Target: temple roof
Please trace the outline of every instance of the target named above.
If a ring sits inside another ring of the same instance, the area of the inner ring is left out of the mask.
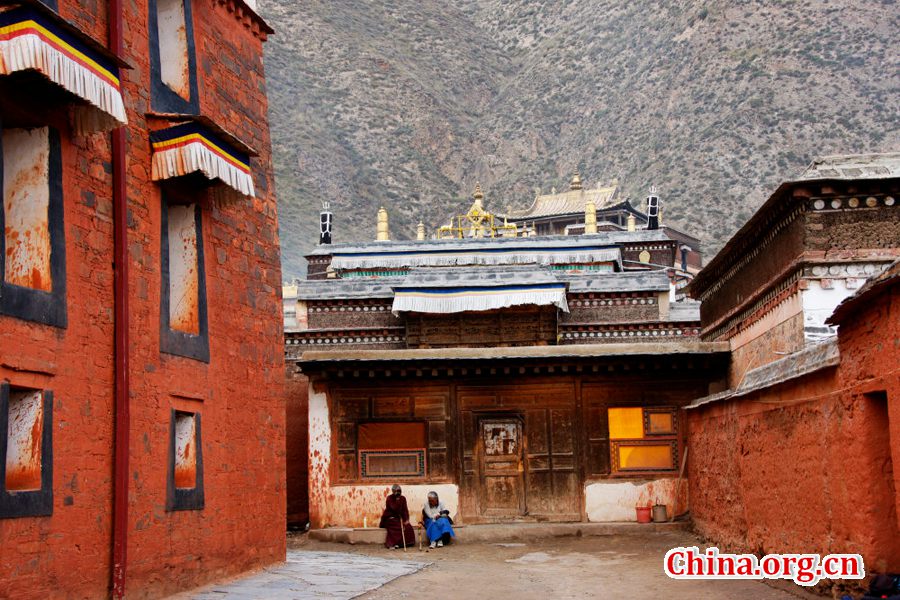
[[[531,249],[568,248],[576,248],[588,246],[609,246],[626,243],[666,242],[671,240],[662,229],[656,230],[641,229],[632,232],[624,231],[601,231],[596,234],[571,236],[561,235],[506,238],[456,238],[452,240],[406,240],[318,245],[308,256],[339,256],[363,254],[387,255],[396,253],[417,252],[460,251]]]
[[[590,201],[594,201],[597,211],[607,208],[615,203],[618,189],[616,185],[610,186],[586,190],[578,188],[556,193],[538,195],[530,207],[523,211],[512,211],[505,215],[498,215],[513,219],[526,219],[568,214],[584,213],[586,204]]]
[[[611,273],[575,273],[564,271],[557,271],[555,274],[558,280],[569,284],[569,291],[573,293],[592,293],[635,291],[664,291],[670,288],[670,280],[665,270],[655,270],[653,271],[642,271]]]
[[[666,270],[598,273],[594,272],[582,273],[530,266],[506,266],[498,267],[484,266],[480,267],[437,267],[413,268],[407,276],[398,277],[346,278],[298,281],[297,286],[297,299],[302,300],[357,299],[368,298],[394,298],[394,288],[415,287],[441,288],[457,286],[484,287],[511,285],[539,285],[555,283],[565,283],[570,293],[592,293],[650,291],[667,291],[670,285]],[[698,321],[699,302],[671,303],[670,320],[683,321]]]
[[[355,278],[315,280],[302,280],[297,283],[297,298],[302,301],[311,300],[354,299],[390,299],[394,297],[393,287],[401,284],[405,277],[379,277],[375,278]]]
[[[813,161],[798,177],[797,181],[830,180],[881,179],[900,177],[900,152],[878,154],[838,155],[824,157]]]

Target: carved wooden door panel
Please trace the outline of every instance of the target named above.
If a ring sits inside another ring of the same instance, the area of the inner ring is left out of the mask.
[[[486,418],[480,420],[478,434],[479,454],[482,478],[480,507],[484,516],[505,517],[512,517],[525,514],[525,498],[522,427],[519,419],[507,418]]]

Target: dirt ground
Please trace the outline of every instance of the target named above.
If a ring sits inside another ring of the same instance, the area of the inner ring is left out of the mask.
[[[514,543],[461,543],[430,551],[392,551],[379,546],[324,543],[307,540],[305,535],[289,537],[289,548],[357,553],[373,556],[432,562],[430,566],[415,574],[396,579],[361,597],[370,600],[391,600],[432,597],[444,599],[490,598],[497,593],[516,600],[557,600],[590,598],[719,600],[724,599],[791,600],[798,596],[757,581],[731,581],[671,580],[663,572],[663,557],[668,549],[677,546],[703,545],[689,532],[664,532],[644,535],[554,538]]]

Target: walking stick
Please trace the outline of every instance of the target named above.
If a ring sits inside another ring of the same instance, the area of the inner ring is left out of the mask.
[[[403,543],[403,551],[406,552],[407,546],[406,547],[405,536],[405,525],[401,517],[401,536]]]

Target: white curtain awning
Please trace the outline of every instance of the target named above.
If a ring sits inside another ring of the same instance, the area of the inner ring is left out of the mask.
[[[531,285],[507,285],[491,287],[406,288],[396,288],[392,309],[395,314],[402,312],[411,312],[444,314],[471,311],[482,311],[506,308],[521,305],[556,306],[564,312],[568,312],[566,297],[566,285],[562,283]]]
[[[17,72],[36,71],[52,82],[85,101],[86,105],[76,104],[73,108],[73,127],[79,133],[108,130],[128,123],[121,88],[118,64],[91,48],[89,43],[68,31],[59,17],[52,17],[44,11],[29,6],[21,5],[0,12],[0,75],[9,75]]]
[[[164,129],[152,132],[150,138],[153,151],[151,179],[155,181],[200,172],[209,179],[218,179],[242,195],[251,197],[255,194],[248,153],[244,152],[225,142],[206,127],[196,122],[187,122]]]

